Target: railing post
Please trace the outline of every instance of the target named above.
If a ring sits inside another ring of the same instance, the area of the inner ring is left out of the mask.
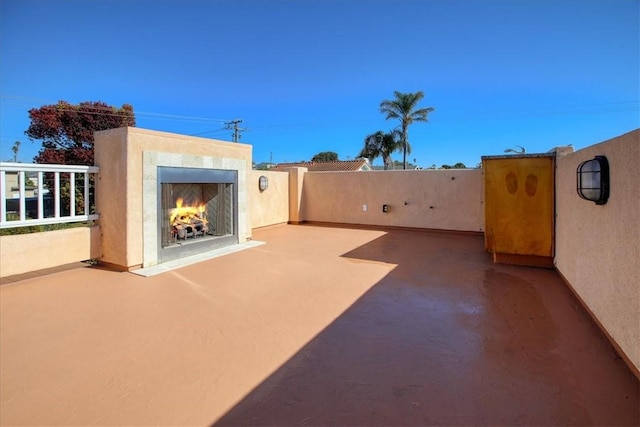
[[[70,216],[73,217],[76,215],[76,205],[75,201],[76,197],[75,190],[75,173],[71,172],[69,176],[69,188],[70,196],[69,194],[70,204]]]
[[[54,190],[55,194],[54,201],[54,217],[56,218],[60,218],[60,172],[54,172]]]
[[[7,199],[6,195],[6,173],[3,169],[0,173],[0,195],[1,193],[0,202],[0,222],[7,222],[6,199]]]
[[[25,177],[26,175],[24,171],[18,171],[19,197],[19,207],[20,215],[19,213],[20,221],[24,221],[26,218],[26,214],[25,191]]]
[[[42,171],[38,171],[37,176],[38,198],[38,219],[43,219],[44,217],[44,207],[43,184],[43,173]]]
[[[90,211],[90,203],[89,199],[90,195],[89,187],[90,189],[89,173],[85,171],[84,176],[84,210],[83,214],[85,215],[89,215]]]

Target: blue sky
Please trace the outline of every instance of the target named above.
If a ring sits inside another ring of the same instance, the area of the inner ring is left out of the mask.
[[[336,151],[341,159],[354,158],[362,147],[364,137],[378,130],[392,130],[398,123],[385,120],[378,107],[382,100],[393,98],[393,91],[426,93],[421,106],[435,108],[428,123],[418,123],[409,128],[413,151],[409,158],[424,167],[461,162],[474,167],[483,155],[503,154],[506,147],[525,146],[528,152],[545,152],[555,146],[573,144],[576,150],[640,127],[640,2],[636,0],[530,0],[509,1],[469,0],[230,0],[226,1],[98,0],[1,0],[0,9],[0,160],[11,160],[13,142],[21,140],[19,160],[29,163],[41,145],[27,139],[28,109],[65,100],[73,103],[100,100],[112,105],[133,104],[139,127],[231,141],[231,132],[223,129],[225,120],[240,118],[247,129],[240,141],[253,145],[254,162],[307,160],[320,151]]]

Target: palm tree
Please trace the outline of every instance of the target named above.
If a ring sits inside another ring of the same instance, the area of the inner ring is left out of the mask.
[[[19,150],[21,144],[20,141],[15,141],[15,142],[12,148],[12,152],[14,153],[14,157],[13,161],[16,162],[17,162],[17,158]]]
[[[396,151],[402,149],[403,145],[400,139],[400,132],[394,129],[393,131],[386,133],[382,131],[378,131],[373,134],[367,136],[364,140],[364,146],[358,156],[368,158],[371,164],[376,157],[383,157],[384,170],[388,170],[392,163],[391,154]]]
[[[403,93],[394,91],[395,99],[382,101],[380,105],[380,112],[386,114],[386,119],[399,119],[401,123],[401,140],[403,148],[403,164],[405,170],[407,165],[406,156],[408,152],[409,143],[408,138],[408,127],[414,122],[428,122],[428,113],[435,111],[433,107],[420,108],[416,110],[417,104],[425,96],[421,90],[415,93]]]

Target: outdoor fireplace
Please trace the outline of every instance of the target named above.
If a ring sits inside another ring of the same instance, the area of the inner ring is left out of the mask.
[[[158,166],[158,261],[163,262],[199,253],[224,246],[238,243],[237,209],[238,175],[236,170],[226,170]]]
[[[95,132],[95,145],[96,166],[101,167],[96,186],[96,210],[100,213],[101,251],[100,262],[113,268],[131,271],[152,267],[184,257],[217,252],[222,246],[229,250],[247,242],[250,237],[247,196],[247,169],[251,164],[251,146],[242,144],[130,127]],[[196,210],[182,211],[185,223],[172,224],[171,215],[181,197],[183,208],[190,207]],[[113,203],[116,199],[123,203]]]

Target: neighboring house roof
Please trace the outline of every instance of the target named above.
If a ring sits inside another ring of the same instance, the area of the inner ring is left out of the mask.
[[[270,170],[278,171],[282,171],[287,168],[296,167],[304,167],[310,171],[371,171],[372,169],[367,159],[360,159],[358,160],[339,161],[321,162],[309,162],[287,163],[281,163],[271,168]]]

